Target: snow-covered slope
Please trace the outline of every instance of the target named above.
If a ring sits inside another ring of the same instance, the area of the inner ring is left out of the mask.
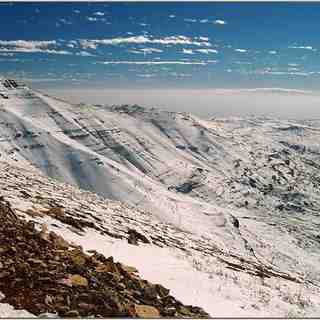
[[[319,284],[319,189],[320,121],[282,121],[264,118],[203,120],[188,114],[164,112],[156,109],[144,109],[138,106],[107,107],[103,106],[73,105],[22,86],[9,88],[2,86],[0,101],[0,149],[2,161],[2,192],[11,199],[15,207],[25,212],[39,202],[42,206],[56,200],[73,215],[77,212],[98,224],[100,229],[87,227],[85,233],[74,232],[52,217],[35,217],[38,222],[45,222],[56,231],[88,248],[96,248],[137,266],[142,274],[153,282],[157,277],[187,303],[198,305],[214,316],[258,315],[265,316],[280,316],[294,314],[318,315],[316,295]],[[133,247],[126,243],[127,229],[133,227],[150,237],[151,243]],[[39,175],[39,171],[48,176],[98,194],[82,192],[68,185],[63,185]],[[32,195],[22,201],[21,189]],[[195,291],[190,290],[187,279],[191,279]],[[120,201],[114,202],[102,198]]]

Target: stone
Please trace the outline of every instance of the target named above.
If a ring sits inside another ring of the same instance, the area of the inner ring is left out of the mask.
[[[76,310],[71,310],[67,312],[63,315],[66,317],[79,317],[79,312]]]
[[[46,210],[46,214],[56,217],[60,217],[65,215],[64,210],[62,207],[54,207],[50,208],[47,212]]]
[[[129,244],[138,245],[138,242],[139,240],[144,243],[150,243],[150,242],[147,237],[140,233],[134,229],[129,229],[128,232],[129,237],[128,238],[128,242]]]
[[[72,285],[75,286],[82,286],[87,287],[88,285],[88,280],[85,278],[79,275],[75,274],[76,275],[71,275],[69,278],[71,282]]]
[[[170,290],[166,288],[159,284],[157,284],[156,283],[155,288],[160,296],[161,297],[165,297],[169,295],[170,291]]]
[[[138,271],[135,267],[129,266],[122,264],[121,265],[122,270],[123,270],[129,273],[138,273]]]
[[[51,296],[47,295],[46,294],[45,300],[44,300],[46,305],[49,305],[53,303],[53,300]]]
[[[85,303],[79,303],[78,306],[80,310],[87,312],[89,312],[95,309],[95,306],[93,304]]]
[[[82,266],[86,264],[86,260],[85,256],[82,252],[77,250],[73,250],[70,254],[72,262],[76,265],[78,266]]]
[[[155,307],[147,305],[139,305],[135,304],[134,309],[135,314],[137,317],[144,318],[159,318],[160,316],[159,310],[155,308]]]
[[[69,248],[69,243],[66,241],[60,236],[55,233],[56,232],[51,231],[49,235],[50,240],[53,241],[56,246],[61,249],[65,249]]]
[[[144,294],[147,299],[151,299],[152,300],[157,299],[158,293],[155,287],[156,286],[151,285],[144,287]]]
[[[193,315],[193,313],[187,308],[183,306],[180,306],[179,309],[179,311],[182,315],[187,316],[189,317]]]

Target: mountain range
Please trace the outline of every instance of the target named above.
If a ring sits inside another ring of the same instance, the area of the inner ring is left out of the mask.
[[[136,105],[102,105],[74,104],[28,87],[14,80],[0,79],[0,167],[1,195],[21,220],[34,223],[36,232],[48,230],[85,251],[92,250],[126,264],[134,266],[143,278],[153,283],[158,283],[169,289],[173,296],[184,304],[203,308],[183,310],[177,306],[172,316],[191,316],[208,314],[213,317],[230,316],[286,317],[319,315],[320,186],[320,120],[288,120],[260,117],[203,119],[188,113],[163,111],[157,108],[146,108]],[[26,312],[37,316],[42,313],[65,315],[54,308],[35,308],[8,298],[8,294],[16,296],[17,292],[2,292],[7,297],[0,305],[0,316],[20,316]],[[148,316],[168,316],[166,306],[160,310],[157,304],[146,301],[160,312]]]

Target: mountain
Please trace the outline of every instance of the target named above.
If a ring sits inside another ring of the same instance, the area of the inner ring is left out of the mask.
[[[146,109],[139,106],[77,105],[52,97],[11,80],[3,79],[0,89],[0,117],[1,194],[24,219],[32,220],[40,231],[42,224],[68,241],[113,257],[123,263],[135,266],[146,280],[164,285],[183,303],[201,307],[212,316],[310,316],[319,314],[319,216],[320,120],[303,121],[285,120],[258,117],[203,120],[190,114],[165,112],[155,108]],[[63,207],[63,215],[50,212],[50,208]]]

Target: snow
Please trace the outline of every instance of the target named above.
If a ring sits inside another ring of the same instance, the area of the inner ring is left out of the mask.
[[[11,305],[4,303],[0,303],[0,318],[9,318],[13,319],[30,318],[37,318],[34,315],[24,310],[18,310],[14,309]]]
[[[183,303],[201,306],[214,317],[243,316],[276,317],[320,315],[319,286],[320,280],[318,235],[320,200],[318,185],[319,181],[320,121],[288,121],[265,118],[237,118],[205,120],[183,113],[170,113],[155,109],[149,110],[133,107],[101,107],[73,105],[27,88],[8,91],[9,99],[1,100],[0,143],[0,178],[3,193],[23,217],[45,224],[51,229],[86,249],[95,249],[124,263],[137,267],[142,277],[165,286]],[[50,217],[29,217],[27,209],[42,210],[50,207],[52,201],[63,205],[70,215],[77,214],[123,237],[120,241],[90,229],[80,233]],[[244,258],[253,265],[259,264],[307,281],[302,284],[296,284],[278,277],[262,280],[258,277],[229,269],[221,259],[237,264]],[[128,228],[134,228],[148,237],[156,239],[152,245],[130,246],[126,240]],[[31,194],[30,198],[21,198],[21,189]],[[196,186],[185,192],[181,186]],[[278,205],[289,206],[282,210],[277,209]],[[235,217],[239,222],[239,229],[234,225]]]

